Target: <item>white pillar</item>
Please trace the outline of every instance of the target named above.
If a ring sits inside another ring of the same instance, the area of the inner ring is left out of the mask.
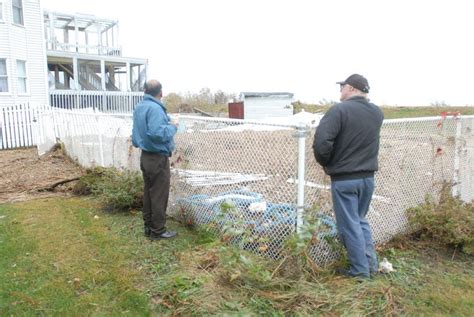
[[[126,91],[131,91],[131,77],[130,64],[128,61],[126,64],[126,79],[127,77],[126,84]]]
[[[74,16],[74,20],[75,36],[75,42],[74,40],[75,46],[75,52],[79,52],[79,46],[78,48],[79,43],[78,28],[77,22],[77,18],[78,17]]]
[[[148,79],[148,70],[149,64],[148,66],[148,61],[147,59],[145,65],[144,63],[145,71],[145,77],[143,81],[144,82],[146,82]],[[139,87],[139,89],[141,89],[144,87]]]
[[[111,46],[115,48],[116,46],[116,25],[114,25],[111,30],[111,35],[112,37],[111,42]]]
[[[79,83],[79,76],[78,61],[77,57],[73,57],[73,71],[75,90],[76,98],[76,102],[75,107],[71,107],[74,108],[79,109],[80,107],[80,97],[79,92],[80,88]]]
[[[117,22],[115,27],[114,27],[116,30],[115,44],[116,46],[120,51],[119,56],[122,56],[121,47],[120,49],[119,42],[120,44],[119,37],[119,26],[118,22]]]
[[[75,88],[76,90],[80,90],[79,81],[79,76],[78,61],[77,57],[73,57],[73,70],[74,82]]]
[[[54,26],[54,22],[55,16],[50,11],[49,15],[50,23],[50,27],[49,34],[50,32],[51,49],[54,50],[56,49],[55,41]]]
[[[100,61],[101,73],[101,86],[103,91],[106,91],[106,87],[105,72],[105,61],[103,60]]]
[[[69,42],[69,33],[67,27],[64,29],[63,30],[64,43],[68,44]]]
[[[97,42],[98,48],[98,52],[97,52],[100,56],[102,53],[102,39],[101,28],[100,24],[97,24],[97,32],[98,44]]]
[[[101,82],[102,92],[102,104],[101,104],[99,109],[103,110],[106,109],[106,87],[105,68],[105,61],[103,60],[100,61],[101,73]]]
[[[85,31],[85,37],[86,51],[87,55],[89,52],[89,44],[88,33],[89,32]]]

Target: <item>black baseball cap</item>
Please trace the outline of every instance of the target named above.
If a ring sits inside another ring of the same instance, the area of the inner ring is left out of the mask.
[[[337,82],[336,84],[344,85],[347,84],[365,93],[369,93],[370,87],[366,78],[361,75],[357,74],[351,74],[345,81]]]

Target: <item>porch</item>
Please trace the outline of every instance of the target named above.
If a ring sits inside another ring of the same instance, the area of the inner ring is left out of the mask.
[[[49,90],[72,90],[137,92],[141,90],[146,79],[147,59],[122,57],[122,49],[118,41],[118,21],[96,17],[92,15],[59,13],[44,10],[45,41],[48,69]]]

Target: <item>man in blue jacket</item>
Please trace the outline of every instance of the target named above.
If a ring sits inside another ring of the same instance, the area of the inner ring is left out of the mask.
[[[173,138],[177,131],[177,124],[171,120],[164,105],[161,101],[162,95],[162,85],[156,80],[150,80],[146,82],[144,87],[145,93],[143,100],[136,105],[133,116],[132,144],[141,149],[140,166],[143,176],[144,182],[143,215],[145,235],[152,240],[165,239],[174,237],[177,233],[173,231],[167,231],[166,226],[166,212],[168,203],[170,186],[170,170],[169,159],[175,147]]]
[[[380,131],[384,116],[379,107],[368,101],[367,96],[370,88],[367,79],[358,74],[353,74],[344,81],[340,82],[341,102],[330,108],[320,122],[315,134],[313,148],[315,157],[317,161],[331,178],[331,189],[333,204],[339,236],[347,251],[350,264],[349,270],[338,270],[345,275],[355,277],[368,278],[377,272],[378,266],[376,254],[370,226],[366,218],[374,189],[374,174],[378,169],[378,158]]]

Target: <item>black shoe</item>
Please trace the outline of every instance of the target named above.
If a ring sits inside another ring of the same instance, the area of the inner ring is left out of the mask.
[[[355,275],[351,273],[350,272],[350,271],[344,268],[338,267],[334,269],[334,273],[337,275],[353,278],[355,278],[358,282],[362,282],[368,279],[370,279],[370,277],[365,275]]]
[[[151,241],[152,240],[167,239],[175,237],[177,234],[177,232],[173,231],[166,231],[160,234],[157,234],[153,232],[151,232],[149,237]]]
[[[149,237],[151,233],[151,228],[147,226],[144,226],[144,235],[145,237]]]
[[[341,267],[335,267],[333,273],[334,271],[335,275],[350,277],[352,277],[352,275],[348,272],[350,271],[346,269]]]

